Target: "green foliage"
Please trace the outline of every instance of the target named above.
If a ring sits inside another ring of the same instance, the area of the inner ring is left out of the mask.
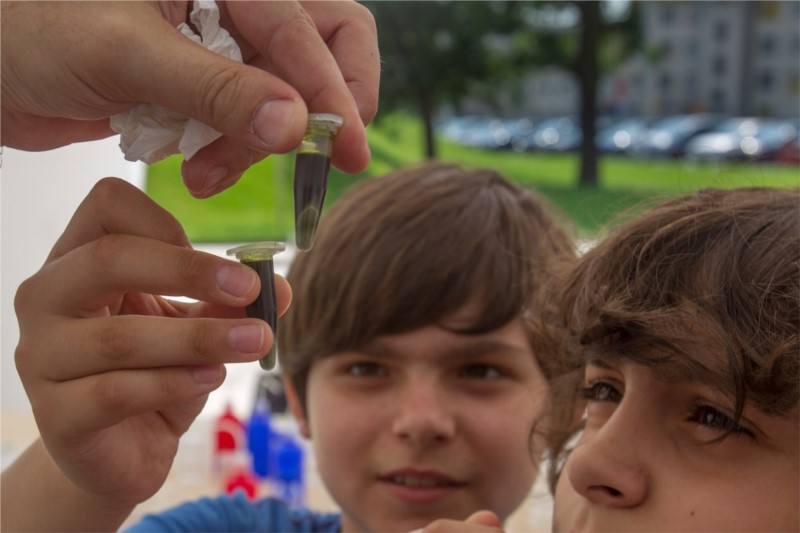
[[[441,159],[466,165],[494,168],[513,180],[530,185],[544,194],[573,220],[581,235],[592,235],[605,226],[615,213],[649,198],[684,193],[707,187],[778,186],[800,186],[800,173],[796,167],[765,164],[691,164],[676,160],[643,160],[620,157],[601,157],[600,162],[601,180],[598,188],[577,189],[577,154],[519,154],[512,152],[479,150],[442,142]],[[270,157],[251,168],[234,187],[210,199],[196,200],[186,192],[180,177],[180,158],[173,157],[149,167],[146,192],[182,222],[192,242],[247,242],[263,240],[288,240],[294,232],[292,190],[293,155]],[[331,169],[326,207],[330,207],[350,185],[362,179],[376,178],[398,167],[421,162],[424,158],[421,148],[422,128],[420,122],[407,115],[390,115],[367,129],[373,158],[369,168],[363,174],[349,175]]]
[[[520,25],[517,2],[495,1],[462,2],[458,1],[389,1],[362,1],[376,19],[381,54],[384,65],[381,82],[381,107],[388,110],[420,110],[421,105],[437,106],[449,102],[459,102],[473,84],[496,83],[511,72],[503,61],[504,50],[493,47],[490,37],[513,31]]]

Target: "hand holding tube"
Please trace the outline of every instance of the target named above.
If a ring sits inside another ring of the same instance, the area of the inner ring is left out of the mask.
[[[254,299],[261,286],[257,275],[245,265],[191,249],[179,223],[139,190],[121,180],[102,180],[83,202],[40,271],[20,285],[15,302],[21,332],[15,360],[39,427],[41,439],[3,474],[3,530],[115,530],[135,505],[156,493],[167,476],[180,438],[201,410],[209,393],[222,383],[225,373],[223,363],[256,361],[271,347],[272,335],[265,321],[245,317],[244,307]],[[276,293],[279,314],[287,309],[291,294],[285,280],[277,278]],[[190,304],[166,300],[161,294],[190,296],[199,302]],[[40,511],[46,498],[47,513]]]
[[[218,2],[222,23],[242,50],[244,64],[219,56],[179,34],[174,27],[185,21],[191,2],[2,2],[2,145],[35,151],[111,136],[108,118],[142,103],[156,104],[196,119],[225,134],[184,163],[182,173],[187,187],[194,196],[208,197],[232,185],[249,166],[270,154],[291,152],[297,145],[305,132],[308,111],[325,110],[339,114],[346,120],[333,152],[333,165],[348,173],[365,169],[370,157],[364,126],[376,113],[380,70],[375,23],[370,11],[355,2]]]

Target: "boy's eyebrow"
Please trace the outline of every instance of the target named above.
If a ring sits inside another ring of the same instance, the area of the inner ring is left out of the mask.
[[[443,358],[467,358],[489,354],[507,357],[532,357],[532,349],[494,339],[481,338],[473,340],[464,340],[455,346],[451,346],[442,352],[437,353]],[[402,355],[403,351],[382,340],[374,340],[361,347],[358,351],[374,357],[398,357]]]

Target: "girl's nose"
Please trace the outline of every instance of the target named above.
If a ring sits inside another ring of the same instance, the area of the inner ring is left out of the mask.
[[[574,490],[593,503],[614,508],[628,508],[635,507],[643,503],[647,497],[650,485],[649,472],[646,462],[640,458],[639,444],[627,445],[636,434],[629,429],[620,433],[621,428],[615,426],[613,418],[601,427],[584,434],[574,450],[570,454],[565,465],[566,475]]]
[[[456,433],[456,419],[449,405],[446,392],[442,389],[443,385],[438,383],[434,380],[420,380],[413,382],[409,382],[403,387],[403,391],[397,398],[398,403],[392,429],[397,437],[416,446],[421,446],[444,443],[453,438]]]

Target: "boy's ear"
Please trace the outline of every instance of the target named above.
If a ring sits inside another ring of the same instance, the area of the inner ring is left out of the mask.
[[[282,380],[288,404],[293,415],[297,423],[299,432],[305,439],[311,439],[311,434],[307,418],[302,406],[300,404],[295,386],[288,378],[283,377]]]

